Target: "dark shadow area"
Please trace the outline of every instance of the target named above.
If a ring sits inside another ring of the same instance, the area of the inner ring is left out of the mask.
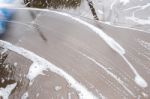
[[[80,6],[81,2],[81,0],[24,0],[24,4],[25,3],[27,7],[31,7],[42,8],[47,8],[48,7],[49,8],[55,8],[53,9],[61,8],[75,8],[79,6]]]

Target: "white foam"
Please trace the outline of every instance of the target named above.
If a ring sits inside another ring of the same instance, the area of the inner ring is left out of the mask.
[[[125,53],[125,49],[118,43],[112,38],[106,34],[100,29],[90,24],[89,23],[82,20],[78,18],[77,18],[65,13],[53,11],[50,12],[54,12],[71,18],[76,21],[77,21],[82,24],[88,27],[100,36],[110,47],[120,55],[122,56],[122,57],[127,63],[135,75],[134,81],[135,81],[138,86],[139,84],[139,86],[144,88],[147,87],[148,84],[147,83],[138,73],[131,63],[128,61],[124,55]],[[140,80],[143,81],[140,85],[135,79],[137,77],[139,77],[144,80]]]
[[[141,46],[150,51],[150,42],[147,42],[142,40],[138,40],[138,44],[139,42]]]
[[[123,10],[123,11],[127,11],[140,8],[143,6],[141,6],[137,5],[139,6],[134,6]]]
[[[94,59],[86,55],[86,54],[76,50],[75,51],[79,53],[94,63],[100,67],[105,71],[108,73],[106,74],[108,74],[118,82],[128,93],[134,97],[136,97],[134,93],[129,89],[127,88],[122,80],[114,74],[108,69],[104,66],[102,65]]]
[[[125,5],[131,1],[129,0],[120,0],[120,3],[124,3],[122,4]]]
[[[36,98],[39,97],[40,94],[38,92],[36,95]]]
[[[65,16],[70,18],[86,26],[92,30],[100,36],[106,43],[108,45],[116,52],[122,56],[125,54],[125,49],[118,43],[112,38],[105,33],[100,29],[96,27],[95,26],[90,24],[87,22],[80,19],[76,17],[74,17],[71,15],[66,13],[55,11],[50,11],[64,16]],[[129,66],[135,74],[136,77],[138,75],[140,77],[141,77],[137,72],[135,73],[136,69],[131,65],[129,65]],[[128,61],[126,58],[126,63]],[[145,81],[145,84],[146,82],[143,78],[143,81]],[[50,10],[46,10],[44,11],[48,11]],[[137,82],[136,83],[139,85]],[[125,60],[125,57],[124,58]],[[142,88],[142,85],[141,86]]]
[[[120,54],[125,54],[125,49],[123,49],[123,47],[112,38],[105,33],[100,29],[91,24],[90,24],[87,22],[80,19],[76,17],[74,17],[71,15],[66,13],[54,11],[50,11],[52,12],[66,16],[84,25],[91,29],[93,31],[101,37],[106,43],[108,45],[115,51]]]
[[[3,3],[0,3],[0,7],[4,7],[4,8],[18,9],[18,10],[36,10],[36,11],[45,11],[45,12],[52,12],[52,10],[49,10],[50,9],[26,8],[26,7],[24,7],[24,6],[20,5],[19,6],[18,5],[16,6],[16,5],[12,5],[12,4],[3,4]],[[145,30],[137,29],[138,28],[126,27],[126,26],[111,25],[112,26],[121,28],[132,29],[133,30],[141,31],[141,32],[150,33],[148,31],[144,31]],[[140,8],[141,6],[137,6],[132,8],[125,9],[124,12],[126,10],[134,9],[134,8]],[[110,22],[103,22],[101,21],[101,23],[110,23]],[[53,10],[53,12],[58,12]],[[60,13],[63,13],[63,12],[60,12]],[[26,25],[25,23],[24,25]],[[145,7],[142,7],[145,8]],[[18,23],[21,24],[21,23]],[[110,24],[109,24],[110,25]]]
[[[46,11],[56,13],[70,18],[88,27],[100,36],[112,49],[118,53],[122,53],[123,55],[125,52],[125,50],[112,38],[106,34],[100,29],[92,25],[87,22],[80,19],[76,17],[73,17],[72,15],[62,12],[55,11],[46,9],[43,9],[42,11]],[[5,4],[6,5],[1,4],[3,5],[0,4],[1,7],[11,8],[14,9],[18,9],[22,10],[22,9],[26,10],[30,10],[28,8],[20,7],[22,6],[15,7],[15,5]],[[41,10],[42,9],[33,8],[29,8],[32,10],[34,10],[41,11]]]
[[[139,24],[144,25],[149,25],[150,23],[150,18],[146,19],[140,19],[136,17],[134,15],[130,17],[126,17],[127,20],[130,20]]]
[[[131,69],[135,75],[135,76],[134,80],[137,85],[143,88],[146,88],[148,85],[146,81],[142,78],[133,66],[126,58],[124,55],[121,55],[122,57]]]
[[[94,94],[86,89],[88,88],[85,88],[82,84],[75,80],[72,76],[68,74],[64,71],[61,69],[57,67],[53,64],[43,58],[40,57],[35,54],[34,53],[27,50],[23,48],[15,46],[7,42],[0,40],[0,46],[15,52],[25,57],[26,58],[31,60],[31,62],[32,60],[34,65],[31,65],[30,69],[31,69],[34,69],[32,70],[30,70],[29,70],[28,76],[27,77],[31,80],[32,80],[40,74],[42,74],[42,71],[49,69],[51,71],[59,75],[65,79],[66,79],[66,80],[72,88],[74,88],[79,94],[80,99],[96,99],[98,98],[94,95],[92,95]],[[41,69],[39,70],[38,71],[36,67],[37,72],[36,70],[34,73],[33,71],[35,68],[35,64],[36,65],[40,66],[37,68]],[[32,71],[31,73],[30,71]],[[30,78],[29,76],[30,74]]]
[[[148,4],[141,6],[142,11],[143,10],[149,7],[150,7],[150,3],[146,3]]]
[[[62,89],[62,86],[55,86],[55,90],[58,91]]]
[[[30,66],[29,72],[28,70],[27,78],[31,81],[35,79],[38,75],[43,74],[43,70],[45,70],[45,67],[40,65],[35,62]]]
[[[102,15],[105,13],[101,10],[98,10],[98,12],[101,16]]]
[[[113,0],[113,1],[110,6],[111,11],[112,10],[114,6],[115,5],[117,0]]]
[[[0,88],[0,95],[2,98],[3,99],[9,99],[9,97],[13,89],[16,87],[17,83],[12,84],[8,85],[7,84],[6,88]]]
[[[72,15],[62,12],[54,11],[46,9],[42,10],[42,11],[44,11],[56,13],[70,18],[88,27],[100,36],[106,43],[108,45],[115,51],[119,54],[121,55],[125,54],[125,49],[118,43],[112,38],[106,34],[100,29],[90,24],[89,23],[82,20],[76,17],[73,17]],[[29,10],[28,8],[23,8],[25,7],[21,8],[18,8],[12,5],[6,5],[4,6],[10,8],[14,9],[18,9],[23,10],[21,9],[28,10]],[[31,10],[36,10],[41,11],[41,10],[41,9],[32,8],[29,9]],[[135,30],[137,30],[136,28]],[[133,67],[133,68],[135,67],[131,66]],[[133,70],[132,68],[131,69]]]
[[[148,94],[147,94],[143,92],[142,91],[142,95],[146,98],[148,98]]]
[[[21,99],[28,99],[29,95],[28,92],[26,92],[22,95]]]
[[[126,58],[124,55],[125,53],[125,49],[118,43],[112,38],[103,32],[103,31],[96,27],[78,18],[72,16],[68,14],[60,12],[52,11],[53,12],[66,16],[72,18],[74,20],[79,22],[84,25],[88,27],[100,36],[111,48],[123,57],[123,58],[128,64],[131,69],[135,75],[135,79],[137,76],[140,77],[142,78],[140,79],[143,79],[142,81],[144,82],[142,83],[141,84],[140,86],[139,83],[135,80],[134,81],[141,87],[145,87],[143,88],[147,87],[148,84],[146,82],[142,77],[141,77],[133,66]]]
[[[144,88],[148,86],[146,82],[141,76],[137,75],[135,78],[135,82],[140,86]]]
[[[124,29],[135,30],[140,32],[149,33],[149,32],[139,29],[132,27],[121,26],[112,24],[109,22],[108,21],[106,22],[98,21],[104,24],[106,24],[110,26],[119,28]]]
[[[68,98],[66,99],[73,99],[71,97],[71,93],[69,91],[68,96]]]

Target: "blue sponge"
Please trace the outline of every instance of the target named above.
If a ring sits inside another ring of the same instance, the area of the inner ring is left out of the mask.
[[[4,8],[0,7],[0,37],[3,33],[4,35],[5,29],[6,31],[6,26],[7,20],[9,20],[13,12],[11,9]],[[10,3],[8,4],[12,3],[12,0],[0,0],[0,3],[5,3],[7,4]]]

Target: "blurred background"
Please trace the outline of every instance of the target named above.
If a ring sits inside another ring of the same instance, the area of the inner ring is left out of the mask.
[[[16,8],[18,9],[24,7],[37,8],[46,9],[57,10],[69,13],[74,15],[83,17],[91,19],[97,19],[108,24],[114,25],[127,27],[134,28],[150,32],[150,8],[150,4],[149,0],[107,0],[0,0],[1,3],[0,4],[4,6],[4,4],[8,4],[13,5],[12,9],[3,11],[5,13],[4,17],[6,18],[2,18],[3,15],[0,12],[1,19],[9,19],[11,14],[12,14],[11,10]],[[14,14],[19,14],[18,12]],[[4,31],[2,28],[1,31]],[[14,15],[17,16],[19,15]],[[24,16],[20,17],[21,18]],[[6,13],[7,11],[7,15]]]

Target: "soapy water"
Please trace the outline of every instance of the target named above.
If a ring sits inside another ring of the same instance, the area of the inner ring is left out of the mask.
[[[105,1],[101,0],[92,0],[98,16],[100,20],[100,21],[105,22],[109,22],[113,25],[125,27],[138,29],[141,30],[148,32],[150,32],[149,27],[150,26],[149,21],[149,9],[150,5],[149,0],[113,0],[109,0]],[[68,8],[66,9],[59,9],[57,10],[68,12],[74,14],[78,16],[86,17],[92,19],[93,19],[93,17],[90,10],[86,0],[83,0],[80,5],[75,9]],[[8,4],[0,3],[0,6],[3,7],[14,9],[22,9],[23,6],[23,8],[27,5],[23,5],[23,2],[19,0],[16,0],[12,3],[14,4]],[[135,14],[134,18],[133,15],[133,14]]]
[[[2,98],[3,99],[9,99],[9,97],[14,88],[16,87],[17,83],[12,84],[8,85],[7,84],[6,88],[0,88],[0,95]]]
[[[135,80],[135,83],[141,87],[146,88],[148,86],[146,81],[140,76],[132,64],[128,61],[124,55],[125,53],[125,49],[112,38],[105,33],[100,29],[90,24],[89,23],[82,20],[78,18],[72,16],[68,14],[59,12],[54,12],[68,17],[69,17],[74,20],[86,26],[92,30],[97,34],[105,41],[108,46],[110,46],[110,48],[119,54],[125,61],[129,66],[135,75],[134,82]]]
[[[62,15],[72,19],[89,28],[93,31],[102,39],[103,39],[108,46],[122,57],[122,58],[128,65],[133,72],[135,76],[134,79],[135,83],[142,88],[144,88],[148,87],[148,85],[146,81],[143,78],[136,70],[133,65],[129,62],[125,56],[126,52],[124,48],[121,45],[108,35],[103,32],[103,31],[96,27],[84,21],[69,14],[68,14],[61,12],[53,11],[46,9],[40,10],[42,9],[36,9],[30,8],[30,10],[42,11],[56,13],[60,15]],[[45,63],[43,64],[42,62],[42,64],[38,61],[34,62],[34,59],[33,60],[31,59],[32,55],[31,56],[30,59],[33,61],[33,63],[29,70],[27,77],[31,82],[40,74],[42,74],[42,71],[48,68],[51,70],[49,67],[41,67],[46,64]],[[81,93],[80,97],[84,99],[84,98],[87,99],[90,97],[92,97],[92,99],[97,98],[91,93],[82,85],[80,85],[77,81],[76,83],[78,84],[72,84],[72,87],[76,89],[79,93]],[[0,4],[0,6],[13,9],[24,10],[29,10],[29,8],[27,8],[21,5],[16,6],[14,5],[5,4]],[[133,21],[141,25],[145,25],[146,21],[145,19],[144,22],[140,20],[141,21],[134,21],[137,20],[135,16],[133,19],[132,15],[131,17],[127,17],[128,19]],[[69,81],[67,82],[70,83],[71,83],[75,80],[68,80],[69,76],[62,71],[62,74],[59,75],[64,77],[63,78]],[[122,81],[118,80],[127,91],[133,96],[135,96],[133,92],[130,91],[127,87],[123,85]],[[121,0],[120,1],[123,5],[127,5],[129,2],[129,0],[126,1],[128,2],[124,2]],[[112,11],[114,7],[116,3],[115,2],[113,6],[112,4]],[[117,79],[116,74],[115,76],[111,76],[115,79]],[[20,51],[12,50],[18,53]],[[18,22],[16,21],[9,21],[12,22]],[[91,61],[91,58],[90,57],[86,57],[89,58]],[[9,49],[11,50],[12,49],[8,47],[8,49]],[[25,24],[21,22],[19,22],[22,24]],[[57,68],[55,72],[57,73]],[[148,22],[150,21],[147,21],[148,25],[149,24]],[[66,78],[63,76],[65,75],[66,77]],[[109,23],[113,24],[112,22]],[[28,23],[27,26],[29,26]],[[5,44],[7,45],[6,42]],[[104,11],[103,13],[105,13]],[[13,46],[12,44],[11,46]],[[86,96],[87,95],[89,96]]]
[[[97,97],[95,96],[82,85],[79,83],[72,77],[64,71],[57,67],[53,64],[31,52],[20,47],[15,46],[7,42],[3,41],[1,41],[0,46],[6,49],[8,49],[12,51],[16,52],[16,53],[21,55],[32,61],[34,61],[33,62],[29,69],[28,73],[26,77],[30,80],[31,84],[29,85],[31,86],[34,80],[38,75],[43,74],[43,71],[48,69],[53,72],[59,75],[65,79],[71,86],[73,88],[80,93],[79,94],[80,99],[97,99]],[[111,72],[109,70],[92,58],[81,52],[77,51],[77,52],[81,54],[87,58],[92,61],[100,67],[104,69],[109,75],[122,85],[125,90],[130,93],[133,97],[136,97],[136,95],[129,89],[125,86],[123,81],[114,74]],[[9,96],[12,90],[15,88],[16,84],[9,89],[7,87],[4,89],[0,89],[1,95],[4,99],[8,99]],[[147,87],[147,84],[137,72],[137,75],[135,79],[135,82],[140,86],[144,88]],[[27,99],[28,95],[27,91],[22,97],[22,99]],[[6,89],[7,95],[5,92]],[[125,60],[125,61],[129,62],[126,60]],[[132,65],[129,63],[128,63],[128,64]],[[10,86],[12,85],[7,85]]]
[[[127,59],[126,59],[124,55],[125,53],[125,49],[112,38],[110,37],[101,30],[94,26],[90,24],[89,23],[82,20],[78,18],[74,17],[71,15],[66,13],[54,11],[50,11],[51,12],[59,14],[70,18],[86,26],[92,30],[100,36],[108,45],[109,46],[115,51],[122,56],[125,61],[129,64],[129,66],[132,70],[135,75],[135,82],[140,86],[145,88],[146,86],[147,88],[147,84],[146,82],[136,71],[134,67],[130,64],[129,63]],[[16,9],[26,9],[27,11],[27,8],[13,8]],[[137,79],[138,78],[140,78],[141,86]],[[10,7],[10,9],[12,5],[7,5],[4,7]],[[36,10],[41,10],[39,9],[33,9]],[[45,11],[49,11],[50,10],[43,10]]]
[[[77,81],[70,75],[68,74],[64,71],[53,64],[49,62],[41,57],[38,56],[32,52],[31,52],[20,47],[15,46],[7,42],[3,41],[0,42],[1,46],[2,47],[8,49],[17,53],[18,54],[19,54],[32,61],[33,61],[33,64],[30,66],[29,71],[27,75],[27,78],[31,81],[29,82],[33,82],[34,78],[43,73],[43,71],[48,69],[49,70],[57,74],[65,79],[66,79],[66,80],[70,85],[70,87],[74,88],[78,93],[79,91],[79,98],[82,99],[99,99],[89,91],[81,84]],[[8,96],[7,94],[7,98],[4,99],[7,99],[8,97]],[[32,86],[32,83],[31,84]]]

